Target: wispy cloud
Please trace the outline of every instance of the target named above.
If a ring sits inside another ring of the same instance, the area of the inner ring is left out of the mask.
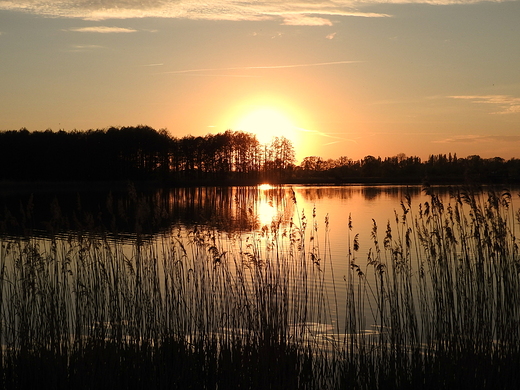
[[[433,142],[438,143],[472,143],[495,142],[500,142],[507,143],[520,142],[520,135],[476,135],[459,135],[436,141]]]
[[[346,17],[364,17],[371,18],[392,16],[384,13],[370,12],[363,10],[378,4],[431,4],[436,5],[471,4],[483,2],[501,2],[509,0],[314,0],[258,0],[254,1],[234,0],[112,0],[61,0],[57,1],[49,0],[0,0],[0,10],[16,10],[45,16],[69,18],[78,18],[86,20],[97,20],[143,18],[149,17],[158,18],[177,18],[197,20],[254,21],[268,20],[277,21],[284,25],[307,26],[330,26]]]
[[[295,126],[295,130],[306,133],[309,133],[323,137],[333,139],[333,140],[325,144],[322,146],[326,146],[342,142],[350,142],[357,143],[356,139],[347,138],[338,136],[334,133],[326,133],[318,130],[314,130],[296,127]]]
[[[98,20],[119,18],[160,17],[221,20],[256,20],[281,18],[285,22],[284,15],[294,14],[339,17],[346,16],[379,17],[388,15],[362,11],[363,7],[381,4],[399,4],[416,3],[445,5],[460,4],[470,4],[482,2],[501,2],[505,0],[291,0],[258,0],[254,1],[234,0],[112,0],[58,0],[0,0],[0,10],[17,10],[52,16],[78,18]],[[310,19],[310,23],[317,22]]]
[[[468,100],[480,104],[488,104],[493,105],[499,108],[498,111],[493,111],[492,114],[511,114],[520,113],[520,98],[507,95],[472,95],[468,96],[450,96],[450,98],[457,99]]]
[[[463,5],[481,3],[485,2],[488,3],[493,2],[497,3],[501,3],[505,1],[516,1],[514,0],[365,0],[360,2],[363,4],[382,4],[380,3],[389,4],[420,4],[443,5]]]
[[[233,67],[223,68],[204,68],[190,69],[169,71],[162,73],[169,74],[181,74],[202,72],[215,71],[243,70],[271,69],[297,68],[302,67],[310,67],[323,66],[345,64],[357,63],[360,61],[349,61],[348,60],[344,61],[326,62],[314,63],[294,64],[284,65],[260,66]]]
[[[296,14],[285,15],[284,20],[282,24],[286,25],[301,26],[331,26],[334,24],[330,20],[325,18],[305,15],[306,14],[294,13]]]
[[[104,47],[105,46],[97,45],[72,45],[70,49],[67,51],[72,52],[89,52],[95,50],[103,49]]]
[[[215,73],[207,74],[201,74],[191,73],[190,76],[199,77],[221,77],[240,78],[256,78],[261,76],[250,75],[246,75],[228,74],[213,74]]]
[[[323,144],[323,146],[328,146],[336,144],[341,142],[343,141],[334,141],[330,142]],[[344,141],[350,141],[355,142],[357,141],[351,140],[344,139],[346,140]]]
[[[212,1],[196,0],[101,0],[97,1],[85,0],[62,0],[58,1],[46,0],[0,0],[0,10],[16,10],[54,17],[78,18],[90,20],[123,19],[149,17],[181,18],[203,20],[255,21],[262,20],[279,20],[281,24],[292,25],[332,25],[335,19],[352,16],[369,17],[379,17],[388,15],[361,11],[359,7],[374,4],[372,0],[365,1],[349,0],[298,0],[294,1],[268,0],[247,1],[239,0],[216,0]],[[375,3],[382,2],[386,4],[387,0],[376,0]],[[452,2],[454,0],[440,0]]]
[[[102,26],[90,26],[92,27],[72,28],[66,30],[69,31],[78,32],[97,33],[130,33],[137,32],[137,30],[129,28],[114,27]]]
[[[342,17],[362,17],[373,18],[390,17],[391,15],[382,13],[366,12],[350,9],[351,8],[342,9],[336,6],[332,7],[323,3],[317,2],[314,7],[304,6],[291,7],[284,11],[265,12],[265,15],[276,16],[284,19],[284,24],[289,24],[291,20],[303,20],[298,24],[305,25],[305,20],[309,21],[307,25],[331,25],[334,23],[325,17],[337,18]]]
[[[326,36],[326,40],[327,39],[331,40],[334,39],[337,33],[335,31],[334,33],[329,34]]]

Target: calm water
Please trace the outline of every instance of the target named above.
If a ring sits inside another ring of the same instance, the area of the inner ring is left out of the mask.
[[[60,235],[65,238],[72,232],[82,231],[115,234],[126,239],[131,243],[136,234],[143,235],[152,240],[160,240],[179,231],[188,232],[198,229],[206,229],[221,232],[224,241],[233,233],[233,237],[259,234],[272,230],[276,226],[281,229],[288,229],[291,222],[300,227],[307,222],[307,237],[314,235],[312,244],[322,257],[331,264],[334,274],[325,269],[326,292],[331,295],[336,294],[341,298],[345,296],[344,279],[350,270],[349,253],[352,249],[354,236],[358,235],[359,249],[355,255],[356,263],[372,278],[367,270],[367,254],[373,246],[372,232],[375,223],[378,228],[378,239],[382,243],[388,221],[396,226],[396,217],[402,214],[401,201],[410,196],[413,211],[417,212],[418,205],[430,200],[419,186],[285,186],[273,187],[265,185],[257,187],[221,187],[181,188],[139,193],[132,187],[125,193],[107,193],[94,191],[80,194],[67,192],[28,194],[2,194],[1,199],[4,212],[0,221],[2,230],[11,230],[10,235],[21,234],[28,231],[45,239],[50,235]],[[435,191],[447,206],[451,202],[448,187],[435,187]],[[345,308],[332,309],[333,316],[341,320],[345,315]],[[367,307],[367,330],[374,321]]]

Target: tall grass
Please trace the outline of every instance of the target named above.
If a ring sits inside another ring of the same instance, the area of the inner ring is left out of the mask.
[[[520,279],[520,262],[514,227],[520,220],[520,214],[512,206],[513,198],[509,192],[498,193],[492,191],[487,194],[458,190],[453,192],[447,204],[443,203],[431,188],[425,188],[430,199],[414,209],[408,196],[402,201],[400,213],[396,213],[394,223],[388,222],[382,241],[375,220],[371,234],[373,245],[367,256],[366,268],[361,267],[355,253],[351,255],[351,273],[348,280],[346,350],[350,351],[349,360],[355,362],[358,371],[367,374],[361,382],[381,388],[513,388],[517,386],[520,351],[519,305]],[[363,314],[368,306],[372,309],[373,329],[369,336],[359,337],[365,326]]]
[[[315,262],[308,262],[305,249],[305,229],[292,224],[283,229],[279,220],[260,231],[244,237],[206,229],[174,230],[155,240],[139,234],[133,243],[103,234],[71,233],[43,238],[29,236],[22,238],[3,238],[1,245],[1,304],[2,380],[6,387],[27,388],[51,381],[55,387],[91,388],[100,386],[169,388],[173,386],[200,388],[230,387],[279,388],[326,386],[329,379],[325,362],[329,355],[327,350],[315,353],[320,342],[317,338],[326,296],[315,290],[322,276],[315,269]],[[323,375],[313,376],[318,370]]]
[[[416,206],[406,196],[394,221],[389,221],[382,236],[375,220],[371,234],[373,244],[367,255],[359,252],[359,235],[354,233],[354,220],[344,234],[350,245],[345,257],[351,266],[347,275],[335,275],[328,236],[328,218],[320,232],[315,210],[309,220],[303,212],[285,226],[280,219],[256,232],[238,234],[198,228],[188,230],[174,229],[154,239],[139,234],[131,243],[112,235],[69,232],[66,236],[1,238],[0,253],[0,295],[1,380],[4,388],[209,388],[350,388],[357,389],[448,388],[513,388],[520,378],[520,262],[514,229],[520,216],[513,206],[510,192],[482,194],[458,190],[444,203],[428,188],[429,201]]]

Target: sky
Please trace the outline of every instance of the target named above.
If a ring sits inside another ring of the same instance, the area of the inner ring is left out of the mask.
[[[402,153],[427,159],[430,154],[479,155],[484,158],[520,158],[520,1],[432,0],[340,0],[290,1],[78,0],[0,0],[0,130],[84,130],[123,126],[147,125],[157,129],[167,129],[174,137],[201,136],[230,129],[254,132],[262,143],[282,134],[294,143],[298,163],[306,156],[361,159],[368,155],[388,157]]]

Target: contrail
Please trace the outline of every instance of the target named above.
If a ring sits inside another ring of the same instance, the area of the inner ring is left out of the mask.
[[[291,68],[304,67],[323,66],[343,64],[359,63],[361,61],[336,61],[334,62],[326,62],[306,64],[279,65],[269,66],[258,66],[240,67],[218,68],[207,68],[193,69],[162,72],[164,74],[176,74],[191,73],[209,71],[237,70],[243,70],[266,69],[278,69]]]
[[[350,142],[356,143],[358,142],[354,139],[346,138],[336,136],[329,133],[325,133],[317,130],[311,130],[298,127],[295,127],[296,130],[304,132],[311,133],[321,136],[329,138],[337,139],[337,141],[332,141],[322,145],[326,146],[334,144],[345,141]]]
[[[322,131],[306,129],[298,127],[295,127],[295,129],[299,130],[299,131],[311,133],[319,135],[325,137],[343,140],[346,138],[344,138],[332,135],[328,133],[320,132]]]

